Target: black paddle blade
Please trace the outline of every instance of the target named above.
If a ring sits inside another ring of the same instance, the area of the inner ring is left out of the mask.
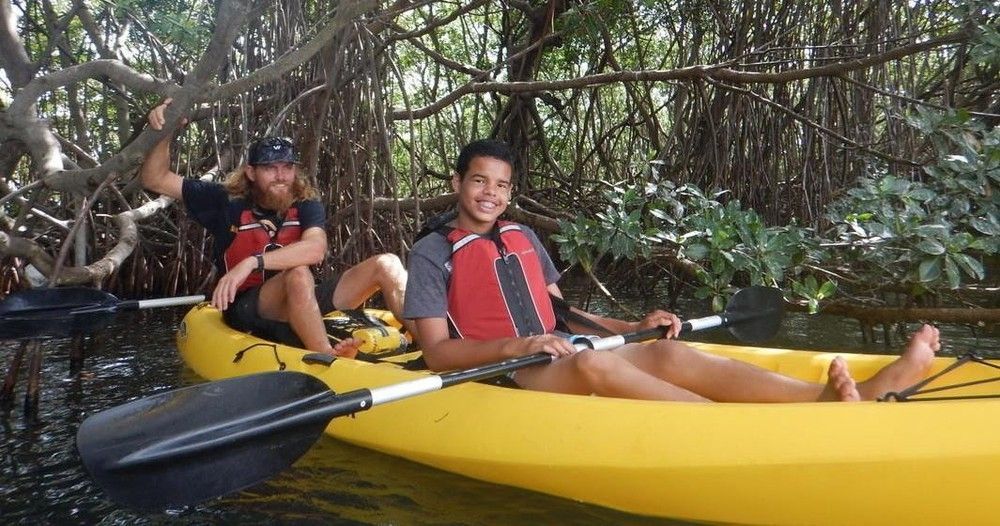
[[[283,428],[280,433],[265,429],[270,422],[305,411],[333,396],[326,384],[310,375],[293,372],[275,372],[251,375],[196,385],[144,398],[101,412],[86,419],[77,432],[77,447],[86,469],[113,501],[138,510],[158,510],[189,505],[240,490],[272,477],[289,466],[312,446],[322,433],[329,419],[315,420]]]
[[[782,292],[776,288],[757,286],[740,289],[729,301],[726,308],[726,317],[730,320],[729,330],[738,339],[751,343],[764,341],[773,337],[780,328],[784,314],[785,305]]]
[[[115,296],[99,290],[83,287],[60,287],[22,290],[8,295],[0,304],[0,339],[27,338],[43,335],[56,336],[68,336],[92,332],[109,322],[119,301]],[[73,313],[74,309],[87,308],[85,313]]]
[[[99,305],[113,306],[119,302],[118,298],[106,292],[91,288],[83,287],[59,287],[57,288],[41,288],[22,290],[10,294],[0,301],[0,316],[21,315],[42,311],[67,311],[78,308]]]

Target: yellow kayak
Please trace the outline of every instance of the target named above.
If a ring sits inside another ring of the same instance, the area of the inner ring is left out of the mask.
[[[1000,399],[988,398],[881,403],[703,404],[641,401],[544,393],[466,382],[450,388],[393,402],[347,418],[334,418],[325,431],[337,439],[477,479],[524,488],[638,514],[697,521],[748,524],[984,524],[998,521],[991,497],[1000,490]],[[430,374],[404,370],[398,365],[416,353],[393,357],[379,363],[337,358],[331,363],[309,359],[308,351],[270,343],[227,328],[216,310],[204,304],[190,310],[179,329],[177,343],[184,360],[200,377],[215,380],[281,369],[311,374],[337,392],[390,385]],[[812,352],[694,343],[699,349],[749,362],[806,380],[823,381],[832,357],[842,355],[860,381],[896,357]],[[932,383],[930,387],[997,378],[997,362],[964,363]],[[987,383],[932,394],[937,397],[996,395],[1000,387]],[[955,358],[937,358],[935,372],[955,363]]]

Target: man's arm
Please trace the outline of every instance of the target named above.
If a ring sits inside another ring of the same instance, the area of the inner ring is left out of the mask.
[[[284,270],[300,266],[316,265],[322,263],[326,253],[327,239],[325,231],[319,227],[310,227],[303,232],[300,240],[286,245],[276,250],[265,252],[263,256],[265,270]],[[258,265],[256,256],[250,256],[236,264],[220,278],[213,293],[213,305],[224,311],[234,299],[239,288],[251,273],[257,270]]]
[[[170,170],[170,142],[173,136],[167,135],[161,139],[146,156],[140,171],[142,184],[147,189],[175,199],[180,199],[182,195],[183,178]],[[161,104],[151,110],[147,118],[150,128],[157,130],[162,130],[166,120],[164,113],[167,106],[172,102],[169,98]]]
[[[263,256],[265,270],[284,270],[299,266],[309,266],[321,264],[325,257],[327,249],[327,236],[322,227],[314,226],[303,231],[300,239],[275,250],[265,252]],[[254,266],[256,269],[256,258],[251,257]]]
[[[446,318],[418,318],[414,320],[417,328],[417,337],[423,351],[423,358],[431,370],[442,371],[470,368],[515,357],[544,352],[558,357],[572,354],[576,350],[566,339],[550,334],[520,338],[505,338],[485,341],[464,339],[454,339],[450,337]]]

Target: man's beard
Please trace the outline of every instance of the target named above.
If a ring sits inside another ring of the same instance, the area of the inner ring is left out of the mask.
[[[291,191],[282,192],[277,194],[273,192],[267,191],[262,192],[254,188],[255,201],[259,207],[277,212],[279,215],[283,215],[292,205],[294,198]]]

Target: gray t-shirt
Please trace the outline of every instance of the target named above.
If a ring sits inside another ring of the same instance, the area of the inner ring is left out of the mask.
[[[447,293],[451,270],[451,261],[452,245],[446,238],[435,231],[414,244],[408,259],[408,278],[404,302],[403,317],[407,319],[428,318],[446,318],[448,309]],[[533,245],[540,261],[547,285],[557,282],[560,276],[547,252],[534,232],[526,226],[520,225],[523,232]]]

